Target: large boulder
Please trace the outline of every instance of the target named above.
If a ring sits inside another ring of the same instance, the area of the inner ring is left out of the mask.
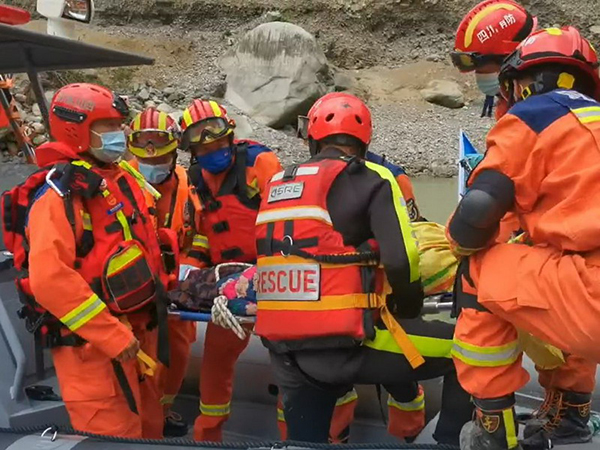
[[[444,80],[433,80],[428,85],[426,89],[421,90],[421,94],[426,101],[450,108],[462,108],[465,104],[465,98],[459,86],[456,82]]]
[[[298,114],[306,114],[311,105],[321,96],[326,93],[326,82],[329,76],[329,70],[326,57],[313,36],[299,26],[282,22],[269,22],[261,25],[248,32],[233,50],[224,56],[219,63],[226,74],[227,87],[225,99],[260,123],[277,129],[295,122]]]

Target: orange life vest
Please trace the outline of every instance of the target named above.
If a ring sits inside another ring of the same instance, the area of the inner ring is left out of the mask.
[[[201,168],[196,164],[191,165],[189,173],[190,178],[195,187],[202,206],[202,210],[200,216],[201,228],[205,233],[209,243],[211,260],[214,265],[226,262],[243,262],[252,263],[256,261],[257,254],[255,244],[255,223],[260,203],[260,196],[258,190],[247,185],[247,142],[236,144],[235,161],[226,176],[218,193],[214,195],[210,190],[203,179]]]
[[[84,230],[90,234],[84,240],[92,239],[91,250],[76,261],[76,269],[114,314],[122,314],[137,311],[155,300],[159,287],[165,282],[161,255],[156,232],[149,218],[148,210],[141,190],[136,185],[135,179],[126,173],[122,173],[116,181],[103,178],[97,191],[83,201],[85,210],[74,212],[82,215]],[[77,161],[71,164],[84,168],[89,174],[100,175],[87,163]]]
[[[163,287],[166,281],[156,232],[150,220],[148,210],[142,193],[135,185],[135,178],[124,172],[115,180],[106,179],[88,163],[83,161],[74,161],[66,164],[59,164],[50,169],[43,169],[2,196],[4,239],[8,249],[14,253],[15,266],[18,272],[16,283],[24,307],[20,314],[28,323],[28,328],[33,332],[42,327],[42,333],[47,334],[46,346],[60,345],[62,325],[35,302],[29,283],[27,242],[25,234],[27,212],[35,200],[48,189],[55,189],[63,194],[66,215],[74,231],[77,241],[75,269],[89,284],[92,289],[115,316],[138,311],[153,304],[159,309],[166,307]],[[82,199],[83,209],[74,208],[73,195]],[[76,228],[76,215],[80,216],[83,229],[79,237]]]
[[[263,198],[257,220],[258,276],[256,284],[258,309],[255,333],[270,341],[309,341],[314,338],[345,337],[360,341],[374,336],[373,320],[367,320],[365,313],[369,311],[382,319],[413,367],[417,367],[425,361],[386,307],[386,296],[392,292],[379,261],[377,242],[371,240],[356,247],[345,245],[343,237],[334,227],[327,208],[327,197],[334,181],[355,158],[341,157],[295,165],[274,176],[268,186],[266,198]],[[296,342],[293,347],[299,350],[303,346]]]

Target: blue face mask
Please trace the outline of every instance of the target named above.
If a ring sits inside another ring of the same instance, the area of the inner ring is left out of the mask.
[[[204,169],[211,173],[216,174],[220,173],[227,169],[231,165],[233,156],[232,147],[227,147],[209,153],[195,158],[198,164]]]
[[[149,183],[154,184],[159,184],[166,180],[171,173],[173,165],[171,163],[152,165],[139,162],[139,171]]]
[[[484,94],[488,96],[495,96],[500,93],[500,84],[497,73],[490,73],[488,74],[476,74],[476,79],[477,85],[480,91]]]
[[[99,148],[94,148],[90,147],[90,151],[94,157],[103,162],[112,163],[116,161],[124,155],[127,145],[125,134],[122,130],[112,132],[98,133],[92,130],[92,132],[101,138],[102,146]]]

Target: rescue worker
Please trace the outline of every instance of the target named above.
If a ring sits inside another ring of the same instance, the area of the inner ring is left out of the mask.
[[[591,44],[574,27],[543,29],[524,41],[502,66],[500,80],[503,95],[511,108],[489,133],[486,154],[468,180],[469,189],[449,222],[448,235],[460,255],[472,255],[460,265],[457,289],[457,307],[460,312],[456,329],[453,353],[461,385],[474,396],[478,419],[464,428],[461,446],[465,449],[519,449],[514,411],[515,392],[527,383],[529,376],[521,366],[521,353],[517,345],[517,327],[559,348],[568,355],[580,355],[596,363],[600,361],[597,331],[599,324],[597,274],[598,230],[595,225],[596,209],[600,195],[596,177],[600,164],[598,141],[600,134],[598,57]],[[582,367],[574,366],[552,382],[566,382],[553,414],[538,432],[527,438],[527,444],[540,443],[549,437],[563,443],[589,441],[592,436],[587,427],[593,383],[578,391],[570,388],[569,383],[582,379]],[[507,211],[514,211],[532,246],[500,243],[495,239],[501,219]]]
[[[51,103],[49,121],[54,140],[37,148],[38,166],[43,167],[58,164],[46,178],[47,182],[37,193],[28,215],[26,229],[29,246],[29,281],[35,301],[61,323],[60,333],[53,338],[52,355],[62,395],[73,427],[80,431],[120,437],[162,438],[162,415],[156,383],[147,377],[153,370],[141,372],[138,359],[146,362],[151,370],[157,353],[157,337],[164,338],[162,323],[166,324],[165,288],[170,281],[164,268],[157,233],[151,223],[143,192],[135,177],[140,175],[125,165],[117,165],[127,146],[122,127],[129,110],[125,102],[108,89],[94,84],[70,84],[57,91]],[[159,359],[168,365],[163,346],[158,344]]]
[[[407,385],[407,392],[415,392],[415,398],[409,402],[395,402],[392,397],[388,397],[389,415],[389,428],[395,436],[409,438],[417,435],[425,425],[425,406],[423,390],[417,383],[412,382]],[[331,423],[329,443],[342,443],[348,441],[350,430],[358,400],[357,390],[353,389],[337,400]],[[363,159],[383,166],[390,170],[399,186],[402,196],[402,200],[405,204],[412,222],[425,220],[420,213],[416,201],[412,184],[404,169],[400,166],[390,162],[386,158],[368,150]],[[308,147],[308,116],[298,116],[298,137],[301,137]],[[286,440],[287,434],[282,404],[279,400],[278,407],[278,417],[282,439]],[[315,109],[324,101],[336,98],[348,98],[346,93],[337,92],[328,94],[314,104]],[[310,116],[312,111],[308,111]]]
[[[198,198],[191,192],[186,169],[177,164],[177,150],[179,145],[180,133],[179,127],[175,120],[167,114],[151,107],[138,114],[129,125],[128,149],[137,159],[137,167],[145,179],[162,195],[158,200],[150,194],[145,195],[156,227],[170,228],[177,233],[181,260],[179,281],[183,279],[187,270],[205,267],[208,260],[207,249],[207,240],[205,236],[195,233],[192,215],[199,207]],[[170,367],[162,371],[159,378],[159,384],[162,394],[161,402],[165,413],[164,436],[184,436],[187,432],[187,425],[179,415],[170,410],[184,379],[188,365],[191,347],[196,338],[196,324],[192,321],[181,321],[178,317],[170,316],[168,321],[171,362]]]
[[[503,59],[513,52],[521,42],[537,28],[537,20],[519,4],[510,0],[485,0],[473,8],[464,18],[458,28],[452,60],[455,66],[462,72],[475,72],[478,87],[485,95],[497,97],[496,119],[498,120],[508,111],[508,103],[500,94],[500,86],[498,75]],[[537,367],[540,385],[544,387],[546,394],[543,404],[534,414],[535,420],[530,420],[524,431],[524,436],[529,436],[539,431],[544,424],[555,417],[555,413],[560,407],[563,396],[573,392],[592,393],[595,387],[596,364],[575,355],[565,356],[565,364],[553,370],[545,370]],[[506,242],[517,233],[520,227],[518,219],[514,213],[510,212],[503,218],[497,242]],[[550,435],[556,444],[569,443],[577,440],[578,431],[568,432],[561,425]],[[583,439],[587,439],[586,432]]]
[[[292,166],[274,176],[262,201],[257,221],[258,277],[257,286],[258,312],[255,330],[269,350],[277,382],[283,394],[283,405],[290,440],[327,443],[335,402],[355,384],[382,384],[391,395],[390,406],[411,404],[416,409],[423,400],[416,381],[445,376],[442,414],[434,436],[442,443],[458,443],[459,428],[470,419],[472,411],[468,395],[457,384],[453,364],[442,349],[448,345],[454,326],[441,322],[403,319],[400,327],[395,317],[419,317],[423,298],[418,266],[418,255],[406,209],[402,204],[402,194],[390,171],[379,165],[363,160],[372,134],[370,110],[358,99],[348,94],[323,97],[311,109],[308,122],[309,147],[312,158],[305,163]],[[428,338],[411,341],[406,333]]]
[[[487,97],[482,114],[490,116],[496,98],[497,106],[495,115],[497,120],[507,111],[507,105],[500,95],[500,88],[498,80],[498,73],[503,60],[516,49],[519,43],[530,35],[537,28],[537,18],[531,15],[523,6],[512,0],[484,0],[471,9],[459,24],[455,39],[455,50],[450,54],[453,65],[462,73],[474,72],[478,88]]]
[[[259,205],[268,181],[281,167],[276,155],[264,145],[248,141],[235,141],[234,136],[235,122],[228,118],[225,108],[213,101],[194,100],[184,111],[181,122],[183,132],[181,147],[190,151],[193,163],[189,170],[190,179],[200,199],[201,209],[197,214],[196,220],[202,232],[208,239],[210,266],[228,262],[255,263],[257,254],[254,241],[255,225]],[[249,336],[244,340],[239,339],[233,331],[208,322],[200,378],[200,416],[196,419],[194,427],[194,439],[201,441],[221,441],[223,425],[229,417],[235,363],[248,344]]]

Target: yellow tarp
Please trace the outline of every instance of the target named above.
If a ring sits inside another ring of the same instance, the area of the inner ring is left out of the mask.
[[[458,265],[458,261],[451,251],[450,245],[445,236],[445,227],[439,224],[430,222],[417,222],[412,224],[419,248],[421,277],[424,291],[426,296],[452,291]],[[545,369],[556,368],[564,363],[564,354],[558,349],[525,332],[519,330],[519,341],[522,349],[535,363],[539,367]],[[519,243],[526,242],[522,236],[513,241]]]

